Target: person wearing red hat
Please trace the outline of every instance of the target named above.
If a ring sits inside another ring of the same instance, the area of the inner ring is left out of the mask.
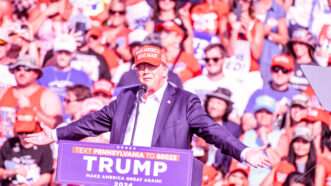
[[[91,54],[96,54],[97,60],[98,58],[100,63],[99,66],[99,70],[93,70],[95,71],[99,71],[100,74],[98,78],[101,79],[108,79],[111,77],[113,78],[111,73],[115,72],[117,68],[121,59],[121,55],[120,57],[118,53],[116,53],[116,49],[110,47],[106,47],[106,46],[103,40],[104,40],[105,35],[103,33],[108,29],[105,27],[100,27],[92,27],[88,32],[86,36],[87,41],[86,42],[85,51],[89,51],[87,52]],[[90,66],[92,65],[87,65]]]
[[[29,109],[37,114],[38,122],[41,125],[46,125],[49,127],[53,128],[62,121],[62,112],[61,105],[59,97],[48,89],[41,86],[37,81],[43,74],[41,68],[39,67],[34,59],[28,56],[23,56],[17,59],[16,63],[9,66],[10,72],[14,75],[17,85],[8,87],[0,97],[1,127],[5,128],[9,127],[9,130],[2,130],[5,131],[11,131],[12,127],[12,123],[15,117],[15,112],[21,109]],[[4,139],[12,136],[11,133],[5,133],[0,137]],[[35,132],[41,131],[40,125],[38,129],[37,127]],[[52,105],[51,107],[48,105]]]
[[[160,34],[161,38],[161,45],[167,50],[166,54],[167,60],[170,70],[174,71],[180,78],[184,82],[200,74],[201,73],[201,69],[199,64],[192,53],[187,52],[184,46],[184,42],[186,35],[183,29],[177,24],[174,22],[168,21],[162,23],[157,30]]]
[[[51,175],[53,170],[52,166],[53,164],[52,153],[51,149],[49,145],[36,146],[23,140],[25,135],[35,132],[36,128],[40,127],[37,121],[36,114],[31,110],[27,109],[23,109],[17,112],[15,121],[14,126],[14,130],[15,136],[6,140],[2,147],[0,149],[0,181],[2,186],[17,185],[48,185],[51,180]]]
[[[92,113],[66,126],[54,130],[46,129],[42,132],[26,136],[25,140],[34,144],[49,144],[59,139],[76,140],[92,135],[97,135],[101,133],[110,131],[112,132],[110,141],[115,144],[119,144],[150,147],[169,147],[183,149],[189,149],[193,133],[203,138],[208,142],[223,150],[223,152],[230,155],[238,160],[244,161],[252,166],[259,167],[266,167],[271,166],[268,148],[250,148],[246,146],[233,136],[222,126],[215,123],[206,114],[197,96],[174,86],[167,82],[167,76],[168,72],[167,63],[164,52],[159,46],[145,44],[135,52],[135,65],[141,85],[133,86],[122,90],[115,100],[100,110]],[[202,163],[195,159],[193,165],[192,186],[201,186]]]
[[[92,90],[92,96],[97,99],[101,101],[104,104],[102,105],[107,105],[111,101],[112,95],[112,93],[114,89],[114,84],[110,81],[103,79],[94,82]]]
[[[96,81],[99,79],[106,79],[110,80],[111,76],[108,64],[106,61],[105,54],[113,52],[108,50],[107,47],[104,47],[105,43],[102,43],[104,29],[103,31],[101,28],[91,28],[87,34],[85,40],[81,45],[77,47],[77,51],[75,51],[71,61],[70,64],[73,68],[79,71],[86,73],[91,80]]]
[[[294,66],[294,62],[291,56],[284,54],[280,54],[273,57],[270,70],[271,74],[271,81],[265,84],[263,88],[258,90],[251,96],[247,105],[243,119],[244,125],[250,128],[255,126],[254,120],[252,120],[252,112],[254,107],[254,103],[257,97],[263,94],[266,94],[274,98],[278,103],[278,107],[275,113],[277,115],[283,115],[286,110],[293,96],[299,94],[299,91],[291,87],[289,83],[290,79],[293,74]]]
[[[250,171],[249,165],[241,163],[235,160],[233,160],[229,171],[226,176],[226,186],[247,186],[249,185],[248,180],[248,178]]]
[[[306,116],[306,117],[303,118],[302,121],[311,131],[315,137],[314,142],[316,145],[316,150],[318,154],[322,154],[323,148],[322,149],[322,144],[324,139],[328,134],[330,122],[330,116],[329,112],[321,109],[314,108],[310,108]]]

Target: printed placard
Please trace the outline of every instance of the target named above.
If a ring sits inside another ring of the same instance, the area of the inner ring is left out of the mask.
[[[110,144],[102,144],[68,141],[59,141],[59,153],[57,173],[57,182],[64,183],[94,185],[125,186],[170,186],[174,185],[191,186],[193,157],[190,150],[173,149],[163,148],[153,148],[129,146]]]

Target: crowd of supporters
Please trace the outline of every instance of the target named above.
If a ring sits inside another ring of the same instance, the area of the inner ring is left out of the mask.
[[[270,148],[273,166],[269,168],[253,168],[239,162],[224,154],[218,149],[197,137],[192,140],[192,154],[204,163],[203,180],[202,186],[271,186],[294,186],[302,185],[331,186],[331,115],[321,104],[300,66],[309,65],[325,67],[331,65],[331,0],[0,0],[0,185],[61,185],[55,181],[57,154],[56,145],[48,146],[34,146],[23,141],[22,136],[31,133],[41,131],[44,125],[53,128],[67,125],[87,114],[100,109],[111,102],[125,88],[138,83],[137,74],[133,67],[133,53],[144,43],[154,43],[164,48],[169,69],[168,81],[173,84],[199,96],[207,114],[217,123],[224,126],[235,136],[248,146]],[[83,140],[88,142],[109,143],[110,132],[94,137],[90,137]]]

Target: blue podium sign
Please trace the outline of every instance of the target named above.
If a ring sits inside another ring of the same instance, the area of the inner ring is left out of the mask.
[[[172,186],[176,185],[185,186],[190,186],[192,178],[192,167],[193,161],[192,152],[188,150],[161,148],[152,148],[128,146],[111,144],[104,144],[88,143],[72,141],[59,141],[59,152],[57,172],[57,182],[64,183],[95,185],[124,186]]]

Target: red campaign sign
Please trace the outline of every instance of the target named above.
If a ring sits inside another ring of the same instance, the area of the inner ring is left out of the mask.
[[[162,148],[153,148],[129,146],[110,144],[101,144],[70,141],[59,141],[59,152],[56,182],[63,183],[97,185],[122,186],[171,186],[175,185],[186,186],[190,186],[192,178],[192,169],[193,159],[192,152],[189,150]]]

